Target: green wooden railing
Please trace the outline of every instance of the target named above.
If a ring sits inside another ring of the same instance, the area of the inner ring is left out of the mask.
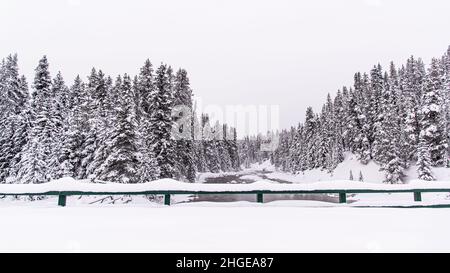
[[[0,195],[19,196],[58,196],[58,206],[65,206],[66,202],[67,196],[94,195],[164,195],[164,205],[170,205],[172,195],[188,195],[225,194],[229,195],[238,194],[242,194],[255,195],[258,203],[264,203],[264,195],[277,194],[338,194],[339,198],[339,203],[347,203],[347,194],[368,193],[413,193],[413,197],[414,201],[418,202],[422,201],[422,193],[431,192],[450,192],[450,188],[425,188],[423,189],[397,189],[381,190],[359,189],[350,189],[344,190],[340,189],[300,190],[278,190],[274,191],[268,190],[229,191],[218,191],[170,190],[133,191],[113,192],[104,191],[100,192],[88,191],[58,191],[40,192],[0,193]],[[450,206],[448,205],[435,205],[438,206]]]

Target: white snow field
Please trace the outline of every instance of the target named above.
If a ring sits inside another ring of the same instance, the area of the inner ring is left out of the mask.
[[[53,196],[42,200],[30,202],[23,196],[19,201],[10,196],[0,199],[0,252],[157,252],[450,252],[450,208],[390,208],[385,206],[450,205],[449,192],[422,193],[422,202],[414,202],[412,193],[392,193],[348,194],[348,204],[343,204],[306,200],[284,200],[262,203],[242,201],[232,202],[189,202],[192,198],[186,194],[172,196],[172,206],[165,206],[157,202],[151,202],[142,196],[123,197],[115,196],[100,202],[105,196],[68,196],[66,207],[57,207],[57,197]],[[254,166],[239,173],[200,174],[199,183],[191,184],[165,179],[149,183],[129,185],[110,183],[96,184],[66,178],[49,183],[37,185],[5,184],[0,185],[0,193],[19,193],[59,191],[96,191],[109,192],[162,190],[213,191],[295,190],[336,189],[424,189],[437,188],[450,189],[450,169],[433,169],[439,181],[426,182],[416,180],[414,170],[407,170],[407,184],[393,185],[382,184],[383,176],[376,164],[361,165],[350,156],[332,174],[313,169],[300,175],[279,173],[267,162]],[[238,177],[243,180],[255,180],[255,183],[239,184],[232,182],[228,184],[205,184],[207,178]],[[366,182],[347,181],[350,168],[356,181],[361,169]],[[269,179],[281,179],[294,184],[280,184]]]
[[[338,207],[304,207],[306,203],[311,206],[316,202],[290,201],[279,201],[266,204],[260,204],[244,202],[228,203],[199,203],[179,204],[169,207],[157,205],[149,206],[136,205],[72,206],[68,201],[68,207],[55,207],[55,200],[47,200],[40,202],[29,202],[19,205],[0,206],[1,223],[0,228],[0,251],[65,252],[401,252],[450,252],[450,209],[428,209],[360,208]]]

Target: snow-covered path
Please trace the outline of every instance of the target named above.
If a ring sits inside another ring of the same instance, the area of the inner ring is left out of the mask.
[[[0,207],[2,222],[0,226],[0,251],[143,251],[148,252],[205,251],[261,252],[346,251],[428,251],[450,251],[450,209],[430,209],[352,208],[344,207],[322,208],[300,207],[306,204],[302,201],[280,201],[267,204],[258,204],[244,202],[231,204],[209,203],[181,204],[170,207],[148,207],[132,205],[96,207],[70,207],[62,208],[32,205]],[[315,202],[308,201],[309,206]]]

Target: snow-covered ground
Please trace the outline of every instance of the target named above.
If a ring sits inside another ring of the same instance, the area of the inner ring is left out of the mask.
[[[377,183],[382,183],[385,179],[385,175],[383,171],[380,171],[380,166],[372,161],[370,161],[366,166],[358,161],[355,155],[347,152],[345,155],[345,160],[337,166],[335,170],[331,173],[318,169],[308,170],[303,173],[295,175],[293,174],[275,171],[266,175],[269,179],[277,179],[287,181],[294,183],[308,183],[320,181],[347,180],[350,178],[350,171],[352,172],[354,180],[358,181],[361,172],[364,182]],[[433,173],[437,181],[450,181],[450,168],[432,168]],[[412,166],[404,172],[405,176],[404,181],[407,182],[418,179],[417,170],[417,166]],[[268,164],[267,162],[263,164]]]
[[[63,208],[55,207],[52,199],[36,203],[24,203],[17,205],[0,206],[0,213],[2,220],[0,227],[0,251],[40,251],[95,252],[99,251],[166,252],[302,252],[340,252],[344,251],[375,252],[415,251],[434,252],[441,251],[450,252],[450,209],[416,209],[325,207],[319,208],[304,207],[305,205],[314,206],[316,202],[294,201],[279,201],[266,204],[239,202],[229,204],[219,203],[181,204],[170,207],[155,205],[151,207],[132,204],[95,206],[70,206]]]
[[[150,201],[143,196],[82,196],[68,196],[67,207],[57,207],[57,196],[31,202],[8,197],[0,199],[0,251],[37,251],[98,252],[102,251],[161,252],[361,252],[450,252],[450,208],[389,208],[383,206],[408,206],[441,204],[450,205],[450,193],[422,193],[423,202],[414,202],[412,193],[400,193],[352,194],[348,196],[348,204],[339,204],[314,200],[280,200],[262,204],[244,201],[230,202],[192,202],[192,195],[176,195],[172,197],[172,206],[163,206],[161,196]],[[170,190],[234,191],[245,190],[283,190],[346,189],[351,188],[378,189],[445,188],[450,190],[449,169],[434,169],[436,177],[443,180],[430,182],[416,181],[414,171],[408,170],[407,184],[395,185],[382,184],[383,176],[376,164],[361,165],[350,155],[335,171],[333,175],[317,170],[308,171],[300,175],[285,174],[277,171],[267,161],[240,172],[212,174],[200,174],[200,183],[183,183],[168,179],[143,184],[129,185],[111,183],[97,184],[67,178],[42,185],[0,185],[0,192],[39,192],[72,190],[117,192],[121,191]],[[350,168],[356,180],[361,170],[365,182],[347,181]],[[227,184],[203,183],[210,179],[234,179]],[[291,183],[279,184],[277,180]],[[240,185],[238,180],[247,181]]]

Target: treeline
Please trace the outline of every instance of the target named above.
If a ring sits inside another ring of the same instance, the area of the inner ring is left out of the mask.
[[[356,154],[361,163],[366,164],[372,160],[378,163],[385,174],[385,183],[401,183],[405,170],[414,164],[418,164],[418,178],[425,180],[434,180],[432,167],[449,166],[450,98],[450,49],[440,58],[433,58],[427,70],[421,59],[410,57],[405,64],[398,68],[392,62],[387,72],[378,64],[368,73],[355,73],[353,87],[343,87],[333,99],[329,94],[320,113],[314,113],[311,107],[307,108],[305,121],[294,128],[280,132],[278,149],[272,154],[272,162],[282,170],[296,173],[315,168],[319,168],[332,172],[337,165],[344,160],[344,152],[348,151]]]
[[[85,83],[79,75],[68,88],[60,72],[52,79],[50,75],[49,64],[45,56],[39,61],[30,93],[25,77],[19,75],[17,55],[10,55],[2,61],[0,68],[0,183],[41,183],[64,177],[72,177],[78,179],[92,179],[126,183],[145,182],[161,178],[172,178],[193,182],[197,172],[213,172],[237,170],[241,167],[235,129],[219,123],[211,124],[208,116],[203,114],[198,121],[192,99],[192,91],[187,73],[183,68],[175,73],[169,65],[162,64],[155,70],[148,59],[137,76],[123,75],[114,79],[93,68]]]

